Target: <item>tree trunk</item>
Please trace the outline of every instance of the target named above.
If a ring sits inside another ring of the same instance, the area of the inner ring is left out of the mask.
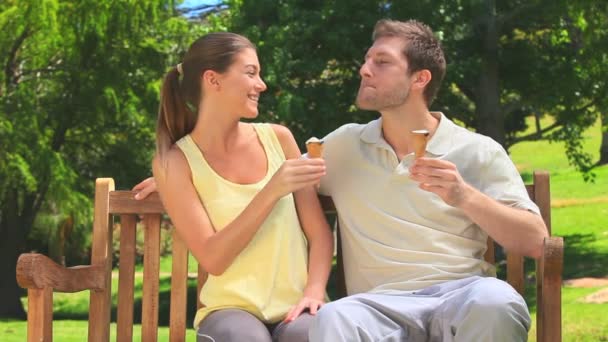
[[[8,189],[4,204],[0,209],[0,304],[0,318],[7,318],[26,319],[26,314],[20,300],[22,294],[24,294],[24,290],[19,287],[16,280],[16,264],[18,257],[25,247],[26,238],[33,224],[35,216],[39,209],[38,201],[35,200],[36,196],[31,194],[24,196],[23,202],[18,201],[19,193],[17,189]]]
[[[499,67],[498,54],[498,40],[499,36],[497,22],[495,0],[488,0],[486,3],[487,10],[485,19],[479,28],[484,34],[484,40],[482,41],[480,73],[479,81],[476,93],[475,105],[475,112],[477,120],[477,131],[494,139],[506,148],[505,141],[504,116],[500,109]]]
[[[17,211],[17,202],[14,196],[15,192],[12,192],[2,209],[2,213],[0,221],[0,261],[0,275],[0,304],[0,318],[10,318],[25,319],[26,315],[20,300],[23,291],[18,285],[16,281],[16,264],[18,256],[22,250],[26,235],[20,230],[19,217]]]
[[[601,123],[602,137],[600,151],[600,157],[597,165],[603,165],[608,164],[608,113],[604,112],[601,116]]]
[[[16,265],[17,259],[20,253],[21,249],[15,247],[24,244],[18,238],[17,234],[8,234],[0,243],[0,260],[3,260],[0,264],[0,271],[2,275],[0,278],[0,304],[0,318],[7,318],[26,319],[26,314],[20,300],[21,296],[25,291],[18,286],[16,279]]]

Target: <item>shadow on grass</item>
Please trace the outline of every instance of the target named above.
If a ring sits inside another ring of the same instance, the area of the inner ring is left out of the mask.
[[[564,243],[565,247],[564,254],[564,268],[563,279],[570,279],[584,277],[604,277],[608,276],[608,251],[599,250],[593,245],[597,239],[594,234],[572,234],[564,237]]]

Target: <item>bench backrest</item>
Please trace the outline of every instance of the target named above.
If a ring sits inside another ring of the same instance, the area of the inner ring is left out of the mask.
[[[102,264],[105,268],[105,289],[97,291],[91,291],[89,327],[89,341],[109,341],[111,298],[112,241],[114,216],[120,216],[120,239],[117,324],[117,341],[132,341],[133,327],[134,282],[135,271],[137,222],[140,217],[143,223],[144,235],[143,287],[141,327],[142,331],[142,341],[157,341],[157,334],[159,309],[160,243],[161,220],[164,210],[157,193],[142,201],[134,200],[132,191],[115,191],[113,179],[98,179],[96,185],[94,226],[91,265]],[[188,265],[188,249],[173,230],[170,311],[170,341],[184,341],[187,328],[190,323],[186,321]],[[550,204],[549,175],[545,172],[536,172],[533,177],[533,184],[527,186],[530,196],[540,208],[542,216],[550,231]],[[523,293],[524,285],[523,256],[507,253],[507,280],[518,292]],[[340,249],[340,238],[337,251],[338,265],[338,293],[345,294],[343,271]],[[335,208],[330,197],[319,197],[326,213],[335,213]],[[495,253],[494,242],[489,238],[487,252],[484,257],[491,263],[495,263]],[[197,296],[207,277],[206,272],[198,266]],[[197,298],[197,306],[202,305]]]

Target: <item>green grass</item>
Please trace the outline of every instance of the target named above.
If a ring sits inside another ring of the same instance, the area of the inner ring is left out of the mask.
[[[573,167],[569,165],[564,152],[564,144],[561,142],[539,141],[528,141],[519,143],[511,147],[509,151],[513,160],[518,166],[522,170],[544,169],[556,174],[573,169]],[[583,133],[583,146],[584,152],[590,154],[595,161],[599,158],[599,149],[601,142],[601,124],[599,118],[596,123]],[[522,136],[533,132],[533,117],[527,120],[528,126],[527,131],[521,133]],[[541,126],[544,127],[552,123],[551,119],[547,117],[541,120]]]
[[[541,141],[520,143],[510,149],[511,157],[522,174],[531,174],[533,170],[548,170],[551,174],[552,222],[553,235],[562,236],[565,242],[563,279],[583,277],[608,277],[608,180],[608,165],[595,168],[592,172],[596,174],[595,183],[586,183],[580,173],[570,166],[564,152],[564,144]],[[584,297],[602,288],[584,288],[562,287],[562,325],[564,341],[608,341],[608,327],[606,319],[608,315],[608,305],[587,303],[580,301]],[[585,152],[590,154],[594,161],[598,159],[601,140],[601,128],[599,121],[585,133],[583,145]],[[531,341],[535,341],[535,322],[529,336]],[[534,292],[526,295],[529,303],[534,304],[532,299]],[[536,308],[531,306],[532,318],[536,318]],[[543,125],[551,123],[544,119]]]
[[[594,304],[581,302],[584,297],[602,289],[600,288],[584,288],[562,287],[562,331],[563,341],[590,342],[608,341],[608,326],[605,318],[608,313],[608,309],[605,304]],[[533,321],[528,340],[532,342],[536,341],[536,313],[532,312],[531,316]]]
[[[554,235],[563,236],[565,242],[564,261],[564,279],[569,279],[587,276],[598,277],[608,277],[608,204],[604,203],[580,205],[552,209],[552,215]]]
[[[564,152],[563,144],[542,141],[521,143],[512,147],[510,151],[512,158],[522,174],[529,175],[534,170],[548,170],[551,174],[552,218],[553,234],[565,238],[564,279],[568,279],[586,276],[601,277],[608,277],[608,180],[608,166],[593,169],[597,179],[594,183],[585,183],[583,177],[569,165]],[[608,304],[595,304],[585,303],[580,300],[601,288],[581,288],[563,287],[562,296],[563,341],[608,341],[608,325],[605,317],[608,317]],[[58,293],[54,295],[54,337],[56,341],[83,341],[87,333],[87,324],[89,296],[88,291],[74,294],[62,294]],[[159,341],[168,340],[167,320],[170,290],[170,278],[166,275],[161,275],[159,291],[159,309],[161,313],[159,333]],[[26,334],[26,321],[0,321],[0,341],[24,341]],[[584,150],[596,160],[599,155],[601,132],[599,123],[585,132]],[[191,323],[195,308],[196,288],[195,281],[191,279],[189,283],[187,323]],[[139,275],[136,279],[135,300],[135,319],[137,323],[141,314],[141,297],[142,279]],[[525,295],[534,321],[536,316],[536,309],[534,297],[534,286],[530,286],[530,291]],[[161,273],[169,273],[171,268],[171,256],[164,256],[160,263]],[[189,272],[196,272],[196,261],[190,256],[189,265]],[[195,341],[195,334],[193,329],[188,329],[187,341]],[[140,325],[134,328],[135,339],[140,340]],[[529,336],[531,341],[535,341],[535,322]],[[117,279],[113,279],[113,289],[117,289]],[[141,272],[141,265],[137,265],[136,271]],[[115,335],[115,324],[110,331]],[[115,321],[115,308],[112,315]],[[543,120],[545,125],[550,122]]]
[[[88,333],[88,326],[86,321],[78,320],[54,320],[53,325],[53,340],[61,342],[79,342],[86,341]],[[27,323],[23,321],[18,321],[0,320],[0,341],[5,342],[24,342],[27,329]],[[169,331],[168,327],[160,327],[158,330],[158,341],[169,341]],[[141,341],[141,325],[134,325],[133,330],[133,340],[137,341]],[[192,329],[188,329],[186,337],[186,341],[196,341],[196,332]],[[116,324],[112,322],[110,330],[111,336],[110,341],[116,341]]]

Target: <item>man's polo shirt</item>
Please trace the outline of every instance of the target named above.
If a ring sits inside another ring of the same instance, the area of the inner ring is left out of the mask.
[[[332,197],[338,211],[346,281],[348,293],[406,291],[418,290],[435,284],[476,275],[491,276],[495,274],[494,267],[482,259],[486,248],[487,235],[460,210],[447,204],[437,195],[420,189],[418,183],[409,179],[409,166],[414,162],[414,154],[408,154],[400,162],[395,152],[382,136],[382,118],[365,124],[346,124],[325,137],[323,156],[326,162],[327,174],[322,179],[319,192]],[[428,142],[425,156],[449,161],[455,164],[464,181],[496,200],[507,205],[539,213],[539,209],[529,198],[520,175],[503,148],[491,138],[471,132],[455,124],[440,113],[431,113],[440,120],[436,131]]]

